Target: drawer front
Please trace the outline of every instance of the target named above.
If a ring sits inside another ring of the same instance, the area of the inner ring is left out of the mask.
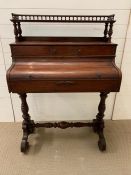
[[[25,46],[23,46],[17,45],[19,46],[15,45],[17,46],[11,46],[11,51],[13,56],[48,56],[49,54],[49,47],[47,46],[27,46],[29,45]]]
[[[120,81],[118,80],[44,80],[36,81],[38,80],[32,81],[21,80],[19,81],[14,81],[8,82],[10,92],[18,93],[23,92],[35,93],[44,92],[99,92],[103,91],[114,92],[119,91],[120,85]]]
[[[115,55],[116,49],[116,47],[112,45],[97,45],[99,46],[93,45],[89,45],[91,46],[87,46],[83,47],[81,45],[78,49],[78,55],[82,56],[95,55]]]
[[[92,45],[88,46],[90,45],[86,46],[52,46],[52,48],[50,48],[50,55],[55,56],[83,56],[104,55],[114,55],[116,50],[116,48],[112,45],[106,46],[100,45],[101,46]]]
[[[114,55],[116,50],[116,46],[114,45],[101,45],[95,46],[97,45],[80,46],[27,46],[29,45],[25,46],[15,45],[17,46],[11,46],[12,54],[14,56],[53,56],[85,56],[102,55]]]

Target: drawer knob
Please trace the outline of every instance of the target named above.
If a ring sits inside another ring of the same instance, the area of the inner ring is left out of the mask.
[[[81,51],[81,49],[78,49],[78,55]]]
[[[78,55],[81,53],[81,49],[76,49],[75,51],[77,56]]]
[[[72,85],[76,83],[73,81],[63,80],[65,81],[57,81],[56,84],[59,85]]]
[[[57,48],[51,48],[50,50],[50,54],[53,55],[55,55],[57,50],[55,49]]]

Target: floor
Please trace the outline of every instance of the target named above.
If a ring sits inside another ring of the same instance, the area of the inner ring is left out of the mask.
[[[93,133],[91,128],[68,129],[64,130],[58,129],[47,129],[41,128],[37,129],[35,134],[29,137],[30,147],[29,153],[25,155],[21,153],[19,147],[22,135],[21,123],[0,123],[0,175],[131,175],[131,120],[125,120],[123,121],[106,121],[105,136],[107,140],[107,151],[103,153],[100,152],[97,147],[97,143],[98,137]]]

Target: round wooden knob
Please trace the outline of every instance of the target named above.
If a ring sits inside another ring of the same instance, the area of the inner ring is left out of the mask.
[[[57,48],[51,48],[51,55],[55,55],[57,50],[55,49]]]

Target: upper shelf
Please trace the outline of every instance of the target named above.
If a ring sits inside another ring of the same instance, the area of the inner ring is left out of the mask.
[[[40,15],[20,14],[16,14],[12,13],[12,17],[11,21],[13,22],[14,28],[15,40],[19,42],[20,41],[24,41],[24,36],[23,38],[22,33],[21,22],[43,22],[48,23],[46,22],[53,23],[101,23],[105,24],[104,33],[103,31],[104,35],[102,38],[107,42],[111,42],[111,37],[113,33],[113,23],[115,22],[114,18],[114,14],[112,15],[90,15],[86,16],[82,15]]]
[[[88,16],[80,15],[34,15],[20,14],[16,14],[12,13],[12,17],[11,21],[14,22],[54,22],[71,23],[111,23],[109,22],[113,23],[115,22],[114,18],[114,14],[110,15],[97,15],[99,16],[95,15],[86,15]]]

